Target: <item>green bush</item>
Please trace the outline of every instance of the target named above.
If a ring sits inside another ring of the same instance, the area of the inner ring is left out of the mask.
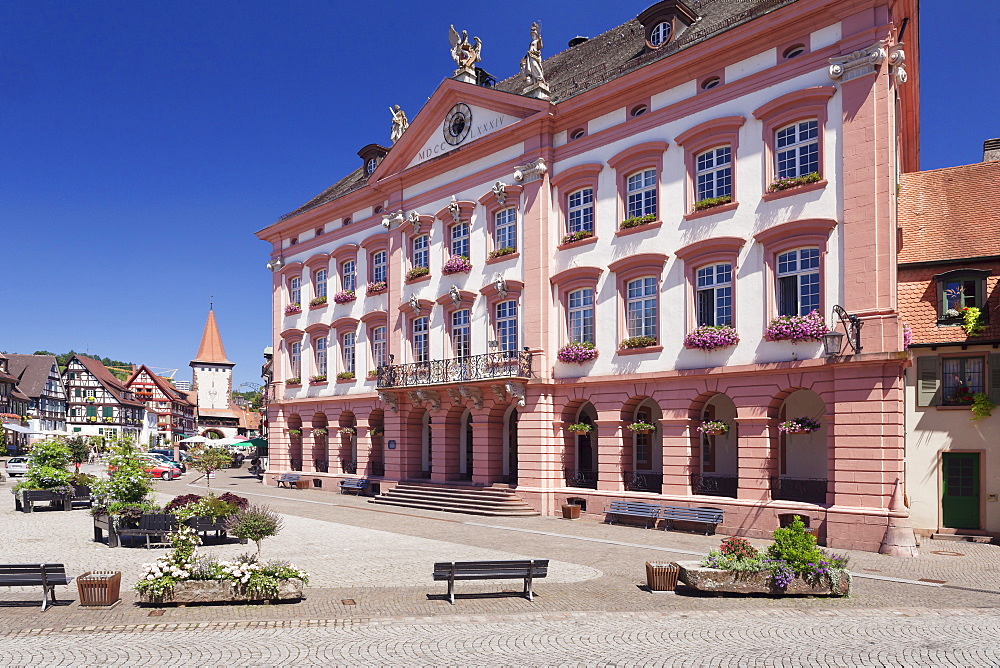
[[[283,526],[283,522],[280,516],[268,507],[252,504],[232,517],[225,527],[229,533],[238,538],[251,540],[255,542],[257,549],[256,559],[260,559],[261,542],[265,539],[277,535]]]
[[[789,526],[776,529],[773,533],[774,543],[768,547],[767,553],[769,558],[786,562],[791,569],[797,574],[805,574],[812,573],[816,566],[825,556],[816,543],[815,537],[805,531],[805,527],[800,517],[796,515],[793,522]]]
[[[129,439],[121,439],[112,446],[111,454],[108,460],[109,470],[109,480],[99,480],[92,485],[94,496],[102,500],[96,506],[106,505],[113,502],[120,502],[128,504],[139,504],[145,502],[152,489],[152,482],[149,475],[146,471],[147,463],[138,458],[139,451]]]

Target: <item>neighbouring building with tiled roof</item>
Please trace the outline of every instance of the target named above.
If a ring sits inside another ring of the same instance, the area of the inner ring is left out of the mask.
[[[145,425],[145,406],[126,385],[99,361],[80,354],[74,354],[68,361],[63,373],[63,380],[67,395],[67,430],[72,435],[116,437],[127,437],[139,442]]]
[[[28,434],[31,430],[26,419],[29,409],[30,399],[17,388],[18,378],[10,373],[8,355],[0,353],[0,436],[5,447],[0,453],[7,455],[18,454],[23,451],[28,442]]]
[[[40,434],[66,431],[66,420],[67,398],[55,355],[38,355],[8,354],[11,374],[18,378],[18,388],[30,399],[29,414],[29,427]]]
[[[273,368],[268,407],[271,474],[295,470],[325,486],[349,475],[379,480],[382,503],[417,483],[468,491],[504,484],[539,513],[556,514],[570,500],[596,515],[614,500],[722,509],[721,533],[762,537],[799,514],[828,546],[876,550],[904,516],[903,334],[896,301],[897,175],[919,168],[916,0],[662,0],[592,39],[574,39],[568,48],[543,60],[526,20],[521,73],[496,82],[486,71],[517,71],[518,63],[478,62],[478,46],[452,33],[452,55],[458,66],[410,122],[394,111],[391,137],[366,138],[357,170],[257,234],[271,245]],[[850,335],[827,356],[819,339],[827,325]]]
[[[906,370],[906,472],[912,524],[917,531],[928,535],[938,532],[1000,537],[1000,411],[978,419],[973,403],[1000,404],[1000,230],[1000,140],[987,140],[982,163],[905,174],[901,175],[899,198],[900,243],[898,248],[899,306],[901,316],[910,330],[913,366]]]
[[[186,393],[176,389],[169,380],[156,374],[144,365],[136,369],[126,383],[127,387],[135,393],[136,398],[144,402],[148,411],[157,415],[153,445],[162,445],[170,444],[196,434],[195,423],[195,406],[188,398]]]

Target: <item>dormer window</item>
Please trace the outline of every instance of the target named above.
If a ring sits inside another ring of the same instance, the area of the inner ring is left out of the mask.
[[[375,170],[378,164],[377,159],[373,157],[374,158],[369,158],[366,164],[365,170],[367,175],[371,175]]]
[[[650,34],[650,44],[655,47],[658,47],[667,42],[672,31],[672,27],[670,23],[666,21],[663,21],[654,26]]]
[[[991,273],[987,270],[965,269],[959,269],[936,275],[934,279],[937,285],[938,301],[938,323],[942,325],[958,325],[963,321],[964,309],[974,307],[982,310],[982,314],[985,318],[986,277]]]

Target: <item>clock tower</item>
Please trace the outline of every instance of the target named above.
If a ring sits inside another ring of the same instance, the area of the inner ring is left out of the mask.
[[[232,370],[235,365],[227,359],[225,351],[217,325],[213,310],[210,310],[196,357],[189,363],[193,370],[193,381],[192,388],[196,396],[200,416],[212,411],[226,411],[230,409],[232,386]]]

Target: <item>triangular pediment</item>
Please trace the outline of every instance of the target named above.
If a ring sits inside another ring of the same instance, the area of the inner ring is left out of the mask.
[[[441,84],[374,172],[374,180],[381,179],[427,161],[444,155],[511,126],[529,117],[550,110],[549,102],[448,79]]]

